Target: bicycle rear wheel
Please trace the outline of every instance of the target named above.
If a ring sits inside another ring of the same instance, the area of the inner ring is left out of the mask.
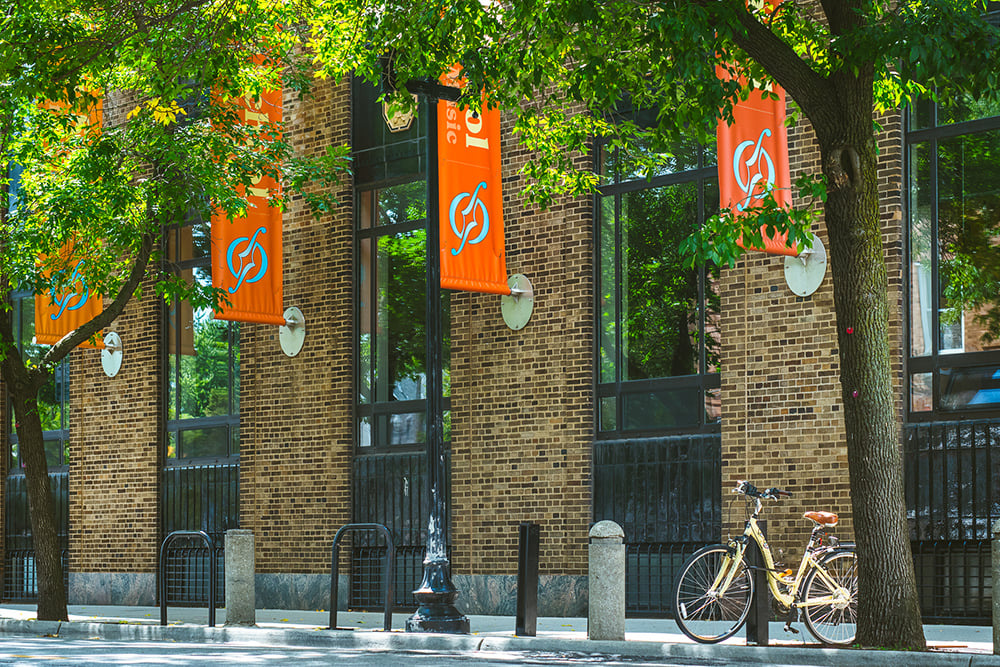
[[[731,637],[742,627],[748,615],[754,587],[752,579],[744,561],[735,565],[726,546],[720,544],[706,547],[695,553],[682,568],[675,584],[673,596],[675,622],[686,636],[700,643],[716,643]],[[734,567],[738,567],[729,586],[721,595],[710,590],[723,568]]]
[[[826,644],[844,646],[853,644],[856,634],[857,610],[857,562],[855,553],[850,550],[838,550],[824,557],[819,564],[831,578],[835,585],[829,582],[815,569],[811,570],[803,586],[802,600],[807,604],[803,609],[806,625],[815,638]],[[828,603],[808,606],[809,601],[819,598],[834,598]]]

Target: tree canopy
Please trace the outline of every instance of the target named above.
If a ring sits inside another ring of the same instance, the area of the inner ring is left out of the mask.
[[[298,192],[315,212],[332,207],[332,184],[345,167],[345,147],[334,147],[318,158],[294,154],[281,125],[273,122],[242,123],[238,110],[243,100],[259,98],[264,90],[283,89],[306,94],[313,80],[307,57],[302,54],[304,5],[250,0],[24,0],[0,9],[0,232],[0,372],[11,397],[16,418],[20,458],[25,466],[39,580],[39,619],[66,619],[66,600],[48,484],[37,398],[58,363],[78,345],[96,335],[119,315],[130,300],[144,289],[169,299],[186,299],[196,308],[215,307],[226,299],[220,290],[198,281],[186,281],[162,262],[164,232],[189,220],[234,219],[247,213],[247,191],[264,175],[277,179],[285,188],[271,192],[270,204],[284,207],[290,194]],[[20,354],[10,304],[12,292],[54,295],[80,288],[103,300],[101,312],[34,357]]]

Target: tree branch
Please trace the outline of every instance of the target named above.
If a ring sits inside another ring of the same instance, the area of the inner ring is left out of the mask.
[[[831,108],[828,101],[835,96],[830,89],[830,82],[812,69],[793,49],[747,11],[743,0],[735,0],[734,14],[744,32],[735,31],[733,37],[736,44],[755,60],[779,83],[815,125],[822,125],[821,117],[837,115],[837,110]],[[825,4],[835,0],[826,0]]]
[[[40,365],[44,367],[58,363],[80,344],[108,326],[121,314],[145,276],[149,261],[158,235],[146,231],[141,237],[139,249],[128,276],[112,303],[104,308],[100,314],[66,335],[50,348],[42,358]]]

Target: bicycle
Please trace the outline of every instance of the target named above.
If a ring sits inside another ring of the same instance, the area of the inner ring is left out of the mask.
[[[728,543],[704,547],[691,556],[682,568],[674,586],[673,596],[675,620],[683,633],[699,643],[717,643],[730,637],[740,630],[748,617],[755,584],[745,557],[751,539],[760,547],[770,591],[787,617],[785,631],[799,633],[791,625],[802,614],[809,632],[823,644],[844,646],[853,644],[856,633],[857,599],[857,565],[853,545],[842,543],[827,531],[838,523],[837,515],[829,512],[811,511],[804,514],[814,525],[806,550],[797,571],[777,569],[770,548],[758,525],[763,498],[777,500],[792,495],[775,487],[760,491],[747,481],[739,481],[733,492],[755,499],[755,508],[749,515],[742,535],[731,538]]]

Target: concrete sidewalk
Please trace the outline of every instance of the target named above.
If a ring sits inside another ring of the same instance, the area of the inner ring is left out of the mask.
[[[992,628],[968,626],[924,626],[930,650],[925,653],[820,648],[801,623],[798,636],[782,632],[783,622],[770,624],[770,647],[747,646],[744,632],[720,645],[702,645],[690,641],[670,619],[626,619],[626,641],[589,641],[586,618],[538,618],[536,637],[515,637],[515,618],[498,616],[470,616],[471,635],[416,634],[403,632],[408,614],[394,614],[391,632],[384,633],[382,613],[338,612],[338,630],[328,630],[329,611],[257,610],[255,627],[225,627],[225,609],[216,612],[216,628],[207,627],[207,608],[168,608],[168,626],[160,626],[160,607],[100,606],[71,606],[69,623],[36,621],[34,605],[0,605],[0,632],[111,640],[165,640],[169,641],[327,647],[390,650],[427,650],[460,652],[513,651],[598,654],[651,659],[660,657],[725,660],[770,665],[827,665],[839,667],[897,666],[918,667],[1000,667],[1000,656],[992,655]]]

